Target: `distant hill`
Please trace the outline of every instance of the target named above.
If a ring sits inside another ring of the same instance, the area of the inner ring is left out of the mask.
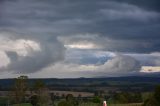
[[[141,87],[154,88],[156,84],[157,85],[160,84],[160,76],[156,76],[152,75],[154,76],[130,76],[118,77],[96,78],[64,78],[66,79],[49,78],[29,79],[29,83],[31,87],[32,85],[36,80],[40,80],[44,82],[49,88],[58,88],[56,89],[63,87],[63,88],[66,87]],[[0,79],[0,90],[6,90],[12,88],[14,83],[14,79]]]

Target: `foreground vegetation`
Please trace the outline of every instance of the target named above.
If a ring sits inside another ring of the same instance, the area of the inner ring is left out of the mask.
[[[139,103],[134,103],[130,104],[109,104],[106,106],[141,106],[143,104]],[[102,106],[102,104],[88,103],[83,103],[78,106]]]
[[[107,106],[142,106],[142,104],[138,103],[133,104],[135,103],[131,104],[110,104]],[[91,103],[83,103],[78,106],[102,106],[102,104],[100,105],[101,104]],[[18,105],[12,105],[15,106],[33,106],[30,104],[20,104]]]
[[[160,106],[160,86],[157,86],[154,92],[155,93],[151,93],[133,92],[127,92],[129,91],[123,92],[124,91],[118,92],[112,92],[107,94],[104,91],[96,92],[94,96],[90,97],[81,97],[81,95],[78,95],[78,97],[76,97],[71,94],[63,95],[59,95],[51,94],[49,91],[49,90],[46,85],[42,81],[38,80],[34,83],[33,82],[32,86],[28,85],[27,80],[28,78],[25,76],[21,76],[16,79],[13,87],[11,91],[8,95],[8,97],[1,97],[0,100],[0,106],[7,106],[5,105],[12,106],[102,106],[103,104],[102,105],[103,100],[107,100],[107,106]]]

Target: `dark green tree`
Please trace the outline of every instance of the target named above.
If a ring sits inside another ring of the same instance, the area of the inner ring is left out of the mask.
[[[154,96],[159,106],[160,106],[160,85],[158,85],[155,89]]]
[[[144,102],[143,106],[160,106],[160,85],[156,87],[153,95],[152,95]]]
[[[32,105],[33,106],[38,106],[38,96],[37,95],[33,95],[32,97],[31,95],[30,101]]]
[[[152,96],[144,102],[143,106],[159,106],[157,101],[154,96]]]

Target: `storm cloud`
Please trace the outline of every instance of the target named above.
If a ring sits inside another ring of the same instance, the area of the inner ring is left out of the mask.
[[[111,47],[106,47],[107,44],[103,46],[107,50],[127,52],[156,52],[160,51],[160,46],[159,39],[160,41],[159,32],[159,27],[160,17],[159,8],[155,6],[159,5],[159,0],[154,0],[151,4],[146,1],[141,0],[136,2],[134,2],[123,0],[119,1],[115,0],[90,1],[90,0],[85,1],[61,0],[63,1],[51,0],[53,1],[47,0],[44,1],[40,0],[18,0],[14,1],[10,0],[3,0],[1,3],[1,9],[0,13],[1,15],[0,20],[1,26],[0,24],[0,29],[3,30],[5,29],[14,31],[20,33],[31,33],[31,36],[35,35],[40,38],[45,36],[45,38],[51,36],[71,36],[69,35],[75,36],[79,34],[85,35],[87,33],[92,34],[90,35],[99,34],[100,39],[101,37],[109,40]],[[116,47],[116,44],[123,46],[121,47]],[[145,3],[142,5],[142,1]],[[100,41],[95,41],[96,43]]]
[[[62,62],[65,67],[69,67],[69,70],[78,70],[82,70],[91,65],[92,69],[102,65],[104,67],[98,69],[102,71],[111,70],[117,72],[123,72],[139,71],[141,66],[149,65],[156,66],[160,65],[159,59],[160,60],[159,55],[153,56],[153,52],[159,54],[160,50],[160,10],[159,6],[160,4],[159,0],[100,0],[102,1],[94,0],[82,0],[78,1],[72,0],[0,0],[0,58],[2,62],[0,65],[0,70],[4,72],[5,71],[16,73],[36,73],[40,71],[47,71],[45,70],[55,66],[55,71],[58,62]],[[67,75],[68,73],[67,69],[62,68]],[[123,56],[116,56],[119,52]],[[124,67],[126,64],[131,68]],[[70,66],[69,64],[75,64]],[[71,66],[74,69],[70,69]]]
[[[64,46],[55,38],[56,39],[51,39],[47,41],[41,40],[38,41],[40,42],[37,42],[31,39],[14,39],[13,41],[9,39],[8,40],[4,40],[4,38],[2,43],[1,41],[1,52],[4,52],[3,56],[4,55],[6,55],[6,59],[5,57],[2,61],[6,61],[8,59],[9,63],[4,66],[3,65],[0,69],[2,71],[7,71],[15,73],[33,73],[39,71],[48,66],[51,65],[55,64],[57,62],[64,60],[65,50]]]

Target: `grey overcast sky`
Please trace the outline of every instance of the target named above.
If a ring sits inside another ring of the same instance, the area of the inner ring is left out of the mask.
[[[0,0],[0,74],[0,78],[9,78],[16,77],[20,75],[27,75],[30,77],[52,77],[56,78],[81,77],[116,76],[136,74],[160,72],[160,0]]]

